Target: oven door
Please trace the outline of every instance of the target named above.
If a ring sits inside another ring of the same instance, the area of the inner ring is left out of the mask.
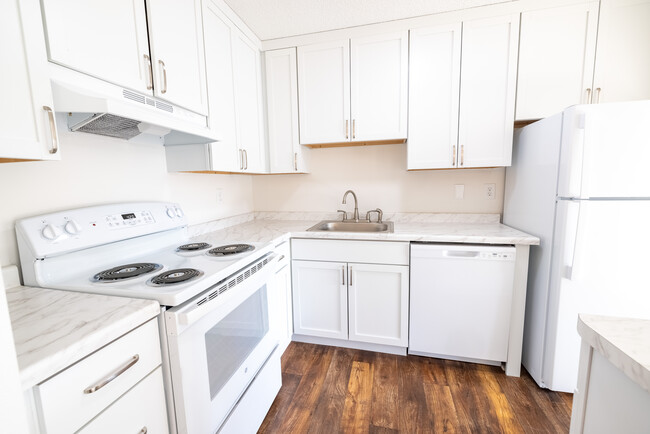
[[[269,328],[269,309],[267,285],[274,272],[274,261],[270,258],[262,269],[254,265],[239,272],[185,304],[168,310],[165,314],[167,326],[174,399],[178,429],[178,433],[215,433],[277,345],[277,340]],[[229,287],[226,291],[211,299],[210,295],[224,286]],[[254,273],[250,273],[251,268],[257,269]],[[232,281],[236,283],[231,286],[227,284]]]

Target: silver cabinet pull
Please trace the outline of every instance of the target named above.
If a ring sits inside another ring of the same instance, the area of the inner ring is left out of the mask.
[[[297,171],[298,171],[297,162],[297,152],[294,152],[294,170]]]
[[[352,268],[350,265],[349,270],[349,276],[348,283],[349,281],[349,286],[352,286],[353,285],[352,274]]]
[[[453,151],[452,162],[452,166],[455,166],[456,164],[456,145],[453,145]]]
[[[137,433],[140,434],[147,434],[148,430],[146,426],[145,426]]]
[[[345,138],[348,139],[349,137],[349,120],[346,119],[345,124]]]
[[[161,93],[164,94],[167,92],[167,77],[166,68],[164,63],[162,60],[158,60],[161,70],[163,78],[163,89],[161,89]]]
[[[138,362],[139,358],[139,354],[136,354],[123,366],[119,368],[114,372],[105,377],[105,378],[95,385],[88,388],[84,390],[84,394],[90,394],[95,392],[102,388],[114,380]]]
[[[245,161],[244,170],[247,170],[248,168],[248,163],[247,150],[243,150]]]
[[[354,118],[352,121],[352,137],[353,139],[356,138],[356,131],[355,124],[356,126],[356,121]]]
[[[345,266],[342,266],[342,285],[345,286]]]
[[[600,102],[600,100],[601,88],[599,87],[595,89],[596,102],[594,103],[599,104]]]
[[[584,103],[586,104],[590,104],[591,102],[591,88],[587,88],[585,92],[586,94],[586,101]]]
[[[151,60],[149,56],[150,55],[144,54],[144,58],[146,63],[147,71],[147,82],[146,89],[148,90],[152,90],[153,88],[153,76]]]
[[[463,166],[464,164],[464,145],[461,145],[461,161],[460,165]]]
[[[243,152],[240,148],[239,150],[240,164],[240,170],[243,170]]]
[[[50,154],[55,154],[58,152],[59,148],[58,134],[54,112],[51,107],[47,106],[42,107],[48,114],[49,122],[51,135],[52,145],[51,149],[49,151]]]

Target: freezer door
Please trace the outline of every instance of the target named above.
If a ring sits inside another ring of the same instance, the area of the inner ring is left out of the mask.
[[[650,172],[647,167],[650,160],[650,100],[630,102],[573,106],[564,112],[558,196],[563,197],[596,198],[620,198],[639,197],[650,198]]]
[[[579,313],[595,314],[650,319],[650,281],[647,270],[650,265],[648,250],[650,243],[650,200],[604,201],[585,200],[579,201],[563,201],[558,202],[558,211],[552,265],[543,374],[543,383],[551,389],[573,393],[576,385],[580,345],[580,340],[576,327]]]

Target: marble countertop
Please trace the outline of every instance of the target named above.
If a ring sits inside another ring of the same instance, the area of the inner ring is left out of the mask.
[[[497,222],[468,222],[464,221],[422,222],[415,221],[407,222],[398,221],[394,222],[394,233],[316,232],[308,232],[307,229],[316,224],[320,220],[286,220],[269,218],[265,219],[256,219],[222,228],[209,224],[198,225],[191,231],[196,240],[205,240],[212,243],[249,242],[260,243],[279,242],[292,238],[352,239],[361,240],[408,241],[459,243],[492,244],[512,244],[535,245],[539,244],[539,238],[522,232]]]
[[[581,314],[578,321],[578,330],[583,340],[593,347],[613,364],[644,389],[650,393],[650,320],[644,319],[634,319]]]
[[[22,386],[27,389],[32,387],[128,332],[159,314],[160,308],[157,301],[108,296],[19,286],[17,267],[13,266],[3,268],[3,273]]]

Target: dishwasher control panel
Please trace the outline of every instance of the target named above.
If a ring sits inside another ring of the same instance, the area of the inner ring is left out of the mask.
[[[515,259],[515,253],[513,252],[492,252],[488,251],[486,252],[480,252],[479,258],[480,257],[481,259],[500,260],[511,261]]]

